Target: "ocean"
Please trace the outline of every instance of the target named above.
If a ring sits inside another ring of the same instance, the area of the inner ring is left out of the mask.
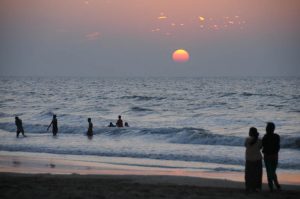
[[[134,78],[58,77],[0,77],[0,151],[46,153],[53,154],[76,155],[80,157],[90,156],[94,160],[101,161],[101,157],[129,158],[136,160],[125,162],[123,158],[120,164],[162,167],[201,169],[216,171],[244,171],[245,153],[244,141],[248,134],[249,128],[253,126],[257,128],[261,138],[265,133],[266,122],[273,121],[276,126],[275,132],[281,136],[281,145],[279,165],[279,169],[300,172],[300,77],[210,77],[188,78],[181,77],[173,78],[148,78],[138,77]],[[26,138],[16,138],[14,116],[19,116],[23,122]],[[51,131],[46,128],[50,124],[53,114],[57,114],[58,126],[58,136],[53,137]],[[116,123],[118,115],[122,116],[123,121],[129,123],[130,127],[122,128],[107,127],[110,122]],[[87,118],[91,117],[94,127],[94,137],[90,139],[85,135],[88,127]]]

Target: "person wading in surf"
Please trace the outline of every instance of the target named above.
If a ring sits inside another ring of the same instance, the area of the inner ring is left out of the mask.
[[[58,132],[57,120],[56,115],[53,115],[53,118],[50,124],[47,129],[47,132],[52,124],[52,130],[53,136],[57,136],[56,135]]]
[[[23,136],[26,137],[24,133],[23,125],[22,124],[22,120],[18,117],[16,115],[15,119],[15,123],[17,127],[16,136],[17,137],[19,137],[19,135],[21,132]]]
[[[116,123],[116,126],[119,127],[123,127],[123,122],[121,118],[121,114],[120,116],[119,114],[118,119]]]
[[[91,118],[88,118],[88,122],[89,124],[87,134],[87,136],[92,137],[93,135],[93,123],[91,122]]]

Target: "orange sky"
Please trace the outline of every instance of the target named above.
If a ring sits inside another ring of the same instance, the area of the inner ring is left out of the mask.
[[[232,41],[255,43],[261,45],[262,41],[266,44],[260,48],[272,49],[282,45],[288,42],[292,43],[299,36],[300,0],[253,0],[249,1],[235,0],[126,0],[30,0],[1,0],[0,8],[1,25],[5,31],[2,39],[9,42],[9,47],[15,46],[19,50],[18,44],[31,41],[32,48],[41,48],[40,41],[45,46],[56,48],[64,43],[63,48],[79,45],[92,45],[98,42],[108,50],[106,57],[114,57],[114,54],[120,54],[119,49],[123,48],[122,52],[126,51],[126,45],[128,49],[127,55],[119,58],[119,62],[114,63],[110,60],[102,59],[103,65],[114,65],[123,64],[134,65],[143,64],[143,58],[148,64],[147,53],[155,54],[155,43],[159,53],[157,57],[151,57],[160,61],[153,61],[153,64],[170,65],[169,61],[163,62],[163,56],[169,56],[176,48],[184,48],[189,49],[191,54],[205,53],[205,49],[199,49],[199,45],[205,46],[206,49],[210,49],[209,55],[213,54],[220,57],[225,56],[216,45],[223,45],[222,49],[230,49]],[[102,52],[101,48],[91,47],[86,48],[88,54],[92,54],[96,51]],[[212,63],[210,57],[204,64],[217,65],[226,62],[225,58],[218,63]],[[288,55],[284,55],[281,59],[283,63],[297,46],[292,46]],[[135,54],[145,52],[138,57],[138,62],[134,62]],[[232,63],[230,58],[228,65],[238,65],[242,63]],[[38,62],[47,62],[49,55],[43,55],[47,58]],[[251,64],[256,66],[266,64],[262,62]],[[197,60],[189,64],[195,65],[201,63]],[[277,57],[276,52],[270,54],[271,61],[273,56]],[[253,54],[254,58],[259,60],[264,57],[257,57]],[[91,65],[99,64],[97,59]],[[16,56],[12,49],[11,57]],[[85,57],[85,59],[95,59],[92,57]],[[279,61],[273,60],[269,65]],[[241,50],[233,49],[234,53]],[[74,54],[80,53],[78,49]]]
[[[254,0],[250,1],[232,0],[187,0],[183,1],[179,0],[128,0],[124,1],[114,0],[91,0],[87,1],[81,0],[66,0],[62,1],[56,0],[49,1],[45,0],[26,0],[22,1],[16,0],[2,0],[1,12],[5,12],[11,20],[31,21],[32,24],[41,25],[53,25],[59,28],[72,29],[72,28],[91,29],[92,27],[96,30],[104,26],[109,26],[114,29],[132,33],[138,31],[147,35],[151,29],[167,25],[159,22],[158,18],[163,13],[167,18],[168,26],[172,23],[185,25],[186,32],[194,32],[197,28],[199,24],[199,16],[205,17],[206,21],[210,18],[218,23],[225,17],[231,17],[238,16],[250,26],[250,31],[254,31],[260,28],[267,27],[274,27],[282,26],[292,28],[299,18],[300,2],[296,0],[289,0],[285,1],[275,0]]]

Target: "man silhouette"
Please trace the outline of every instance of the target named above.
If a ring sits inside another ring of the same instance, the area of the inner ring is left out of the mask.
[[[278,182],[278,177],[277,179],[276,171],[278,164],[278,153],[280,149],[280,137],[278,134],[274,133],[275,129],[275,124],[271,122],[268,122],[266,128],[266,133],[263,138],[262,141],[262,145],[263,149],[262,151],[264,155],[264,159],[267,175],[268,182],[269,188],[272,193],[273,189],[273,185],[274,183],[276,187],[279,191],[281,188]]]
[[[23,125],[22,124],[22,120],[18,117],[16,115],[15,119],[15,123],[17,127],[16,136],[17,137],[19,137],[20,131],[24,137],[26,137],[24,133]]]

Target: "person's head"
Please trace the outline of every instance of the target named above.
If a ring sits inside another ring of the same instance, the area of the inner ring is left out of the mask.
[[[275,124],[272,122],[268,122],[266,128],[266,133],[269,134],[273,134],[275,130]]]
[[[121,115],[119,115],[118,118],[121,119]]]
[[[88,122],[91,122],[91,118],[88,118]]]
[[[251,137],[255,137],[256,139],[259,135],[259,134],[256,128],[255,127],[251,127],[249,130],[249,136]]]
[[[53,116],[53,119],[57,118],[56,117],[55,113]]]
[[[15,120],[18,120],[19,119],[17,115],[15,118]]]

